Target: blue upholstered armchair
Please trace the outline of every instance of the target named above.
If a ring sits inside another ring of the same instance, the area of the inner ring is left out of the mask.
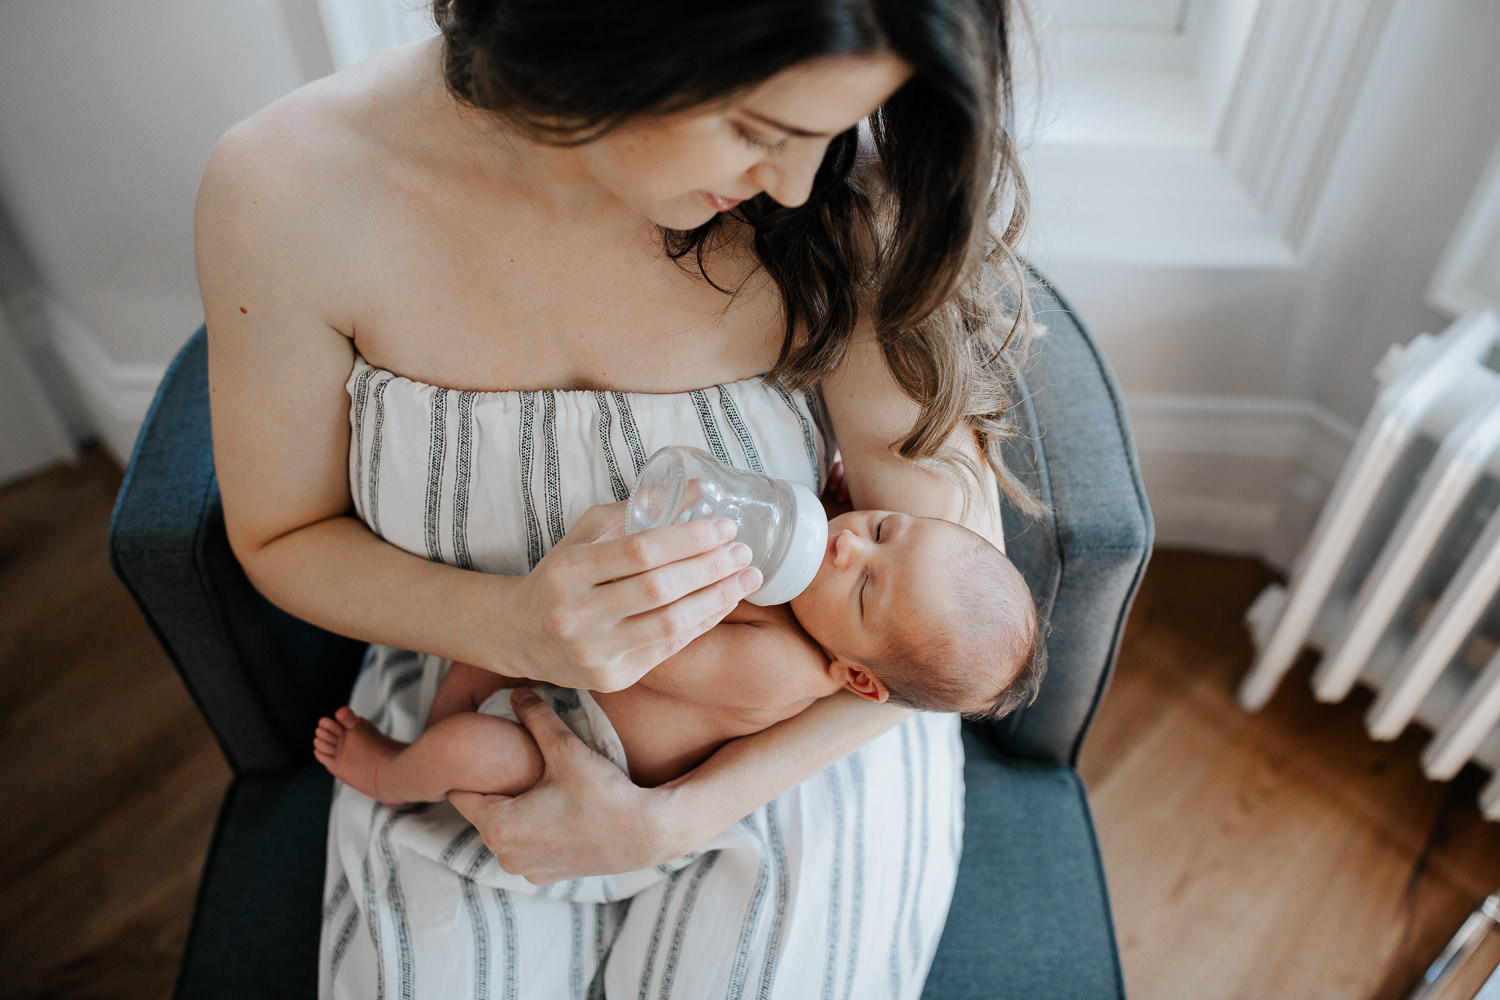
[[[1033,522],[1007,509],[1008,547],[1050,625],[1048,674],[1037,703],[995,725],[966,725],[966,832],[956,895],[924,996],[949,1000],[1122,997],[1123,986],[1105,879],[1084,788],[1073,766],[1112,669],[1127,613],[1151,550],[1152,525],[1119,392],[1094,342],[1051,288],[1039,282],[1034,298],[1045,333],[1036,346],[1017,412],[1023,433],[1012,441],[1008,461],[1052,507],[1051,515]],[[227,544],[211,450],[204,333],[200,330],[179,353],[157,394],[120,492],[110,535],[111,560],[178,669],[234,770],[203,874],[176,990],[178,998],[313,997],[331,778],[309,755],[315,719],[343,703],[359,663],[363,645],[325,632],[276,610],[251,588]]]

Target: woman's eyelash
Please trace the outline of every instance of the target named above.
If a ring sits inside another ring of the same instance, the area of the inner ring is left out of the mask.
[[[784,138],[774,143],[761,139],[739,125],[735,125],[735,131],[742,140],[752,147],[773,153],[779,152],[787,146],[788,139]]]

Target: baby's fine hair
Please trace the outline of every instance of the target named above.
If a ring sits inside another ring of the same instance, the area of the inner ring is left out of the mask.
[[[950,600],[936,603],[941,610],[923,616],[920,625],[910,626],[895,637],[875,671],[890,692],[891,702],[922,710],[961,713],[974,720],[995,720],[1032,703],[1037,697],[1046,668],[1045,641],[1033,599],[1021,575],[1005,555],[976,533],[953,561],[948,578],[953,593]]]

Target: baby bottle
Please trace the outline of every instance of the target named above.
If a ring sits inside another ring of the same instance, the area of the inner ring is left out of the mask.
[[[644,467],[627,506],[626,533],[631,534],[651,528],[705,518],[726,517],[737,525],[736,540],[748,545],[752,553],[750,565],[762,571],[763,585],[746,600],[763,607],[787,602],[808,587],[821,564],[828,540],[827,518],[818,497],[804,485],[726,466],[701,449],[685,446],[667,446],[655,452]]]

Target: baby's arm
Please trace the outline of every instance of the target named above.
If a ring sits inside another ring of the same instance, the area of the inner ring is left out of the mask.
[[[689,702],[757,714],[770,712],[774,722],[796,712],[782,710],[791,700],[801,704],[807,701],[811,687],[818,689],[828,660],[786,607],[762,608],[743,602],[724,621],[646,674],[635,686]],[[835,686],[817,690],[817,697],[833,692]]]

